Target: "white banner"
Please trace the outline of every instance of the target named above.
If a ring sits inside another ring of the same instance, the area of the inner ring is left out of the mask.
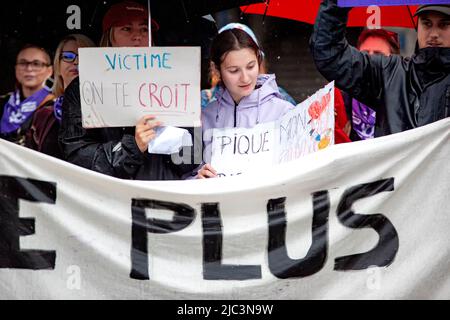
[[[450,118],[425,127],[373,140],[333,146],[288,163],[257,173],[228,178],[167,182],[126,181],[104,176],[4,141],[0,142],[0,299],[401,299],[450,299],[450,255],[448,231],[450,227],[449,195],[450,185]]]
[[[154,115],[166,125],[191,127],[200,125],[200,47],[156,47],[144,48],[128,47],[126,48],[80,48],[80,88],[83,128],[135,126],[139,118],[146,114]]]

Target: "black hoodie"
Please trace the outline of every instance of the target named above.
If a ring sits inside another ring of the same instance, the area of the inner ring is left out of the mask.
[[[62,121],[59,133],[59,142],[67,160],[72,163],[101,173],[119,178],[141,180],[178,180],[184,174],[193,170],[198,164],[187,164],[177,165],[173,163],[170,155],[149,154],[148,152],[142,153],[136,144],[134,134],[135,127],[115,128],[83,129],[81,119],[81,109],[79,83],[79,78],[75,78],[66,90],[64,96]]]

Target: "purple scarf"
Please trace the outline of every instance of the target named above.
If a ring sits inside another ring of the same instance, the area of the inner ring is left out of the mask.
[[[59,123],[61,123],[62,115],[62,106],[64,98],[63,94],[56,99],[56,100],[54,104],[54,115],[56,119],[57,119]]]
[[[360,138],[363,140],[374,138],[375,125],[376,115],[375,111],[369,107],[361,103],[355,99],[352,99],[352,124],[353,128]]]
[[[50,93],[50,91],[44,88],[43,88],[24,100],[20,102],[20,91],[18,90],[13,94],[10,97],[4,108],[3,116],[2,116],[0,124],[0,133],[4,134],[13,132],[18,130],[33,114],[36,109],[44,100]]]

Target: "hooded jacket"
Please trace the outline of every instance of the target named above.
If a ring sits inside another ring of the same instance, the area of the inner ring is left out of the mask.
[[[85,129],[82,127],[79,82],[79,78],[75,78],[67,88],[64,95],[62,123],[59,133],[59,142],[66,159],[71,163],[108,175],[124,179],[147,180],[179,180],[183,174],[194,169],[199,164],[185,164],[177,165],[173,163],[170,155],[150,154],[146,152],[142,153],[135,142],[134,127]]]
[[[310,48],[317,67],[321,74],[329,81],[336,80],[336,86],[361,102],[372,107],[376,112],[376,120],[375,137],[408,130],[440,120],[450,115],[450,48],[426,48],[418,50],[411,58],[403,58],[397,55],[387,57],[379,55],[370,56],[349,45],[345,37],[345,32],[349,8],[341,8],[336,5],[337,0],[322,0],[310,44]]]
[[[211,157],[212,128],[250,128],[260,123],[275,121],[295,106],[282,98],[275,80],[275,75],[266,75],[259,75],[257,81],[256,88],[250,95],[245,97],[236,105],[228,90],[221,85],[216,93],[216,100],[210,103],[207,107],[202,110],[202,122],[204,150],[204,162],[210,163]]]

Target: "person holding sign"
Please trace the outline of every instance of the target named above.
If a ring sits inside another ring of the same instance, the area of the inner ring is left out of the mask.
[[[64,95],[64,91],[74,78],[78,77],[78,48],[83,47],[91,47],[95,46],[91,39],[81,34],[72,34],[63,38],[58,45],[56,51],[53,65],[55,82],[53,88],[53,93],[56,98],[54,105],[48,105],[37,110],[34,114],[30,130],[27,131],[25,145],[30,148],[58,158],[64,158],[58,144],[58,134],[62,113],[62,106]]]
[[[349,45],[345,38],[345,30],[349,9],[337,7],[337,0],[322,0],[311,40],[311,51],[318,69],[327,80],[335,80],[338,88],[345,91],[362,103],[371,107],[376,113],[375,137],[401,132],[431,123],[450,116],[450,5],[423,5],[419,7],[416,13],[418,17],[418,49],[411,58],[403,58],[399,56],[370,55]]]
[[[45,86],[46,80],[50,78],[53,72],[50,56],[45,49],[35,45],[27,45],[18,52],[15,69],[17,88],[15,92],[5,97],[6,99],[0,101],[0,113],[1,117],[0,128],[0,138],[22,145],[24,145],[26,133],[30,127],[33,113],[44,106],[53,104],[54,98],[49,88]]]
[[[252,30],[243,24],[231,23],[222,28],[212,43],[211,52],[212,65],[220,76],[220,82],[216,94],[216,100],[202,110],[202,122],[204,146],[204,164],[197,173],[196,179],[216,177],[217,173],[210,164],[211,156],[212,130],[216,128],[250,128],[260,123],[271,122],[279,118],[294,106],[282,98],[275,80],[275,75],[259,74],[263,56],[262,51]]]
[[[179,180],[184,171],[185,165],[175,165],[172,161],[170,155],[151,154],[147,152],[150,141],[156,137],[156,128],[162,124],[153,116],[147,115],[139,119],[135,127],[90,129],[82,128],[80,92],[80,81],[77,77],[69,86],[66,91],[64,97],[62,122],[59,136],[59,140],[66,158],[71,163],[108,175],[125,179],[148,180]],[[148,11],[146,7],[133,1],[126,1],[112,5],[103,18],[103,34],[101,42],[102,46],[121,47],[145,47],[149,45],[148,28]],[[187,165],[187,172],[192,170],[192,166]]]

